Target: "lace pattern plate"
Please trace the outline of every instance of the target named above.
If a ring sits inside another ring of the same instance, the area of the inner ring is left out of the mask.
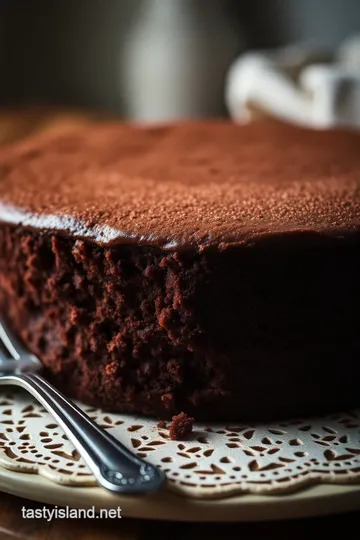
[[[321,418],[293,420],[281,423],[257,425],[212,425],[196,424],[192,436],[186,441],[170,441],[167,428],[159,428],[155,420],[129,415],[110,414],[79,404],[83,409],[99,424],[139,455],[162,468],[166,473],[169,480],[169,488],[188,497],[217,498],[245,493],[265,494],[288,493],[306,485],[318,483],[360,483],[360,410],[326,416]],[[69,486],[96,486],[95,480],[80,456],[54,419],[26,392],[16,391],[0,396],[0,465],[8,470],[42,475],[52,482]]]

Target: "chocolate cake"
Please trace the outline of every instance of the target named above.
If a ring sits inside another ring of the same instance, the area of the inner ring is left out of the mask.
[[[47,374],[66,394],[108,410],[142,413],[168,419],[182,410],[200,420],[246,421],[317,413],[359,405],[360,347],[359,320],[360,292],[359,267],[360,227],[360,134],[343,131],[314,131],[276,124],[233,125],[225,122],[202,122],[144,128],[127,125],[90,126],[71,135],[47,135],[0,149],[0,308],[18,334],[47,367]]]

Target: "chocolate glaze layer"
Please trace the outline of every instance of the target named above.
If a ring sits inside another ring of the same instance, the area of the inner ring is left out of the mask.
[[[270,238],[285,234],[326,234],[343,235],[360,229],[360,133],[341,131],[316,131],[277,124],[258,124],[239,126],[224,122],[198,122],[147,128],[115,124],[90,127],[74,134],[36,138],[0,150],[0,221],[53,231],[91,240],[100,245],[135,242],[170,249],[215,246],[222,248],[228,245],[253,243],[260,238]]]

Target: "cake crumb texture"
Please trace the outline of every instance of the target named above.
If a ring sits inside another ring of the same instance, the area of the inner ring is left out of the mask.
[[[169,433],[170,439],[175,440],[185,440],[189,437],[193,430],[194,418],[188,416],[185,412],[181,412],[180,414],[173,416],[172,421],[169,428]]]

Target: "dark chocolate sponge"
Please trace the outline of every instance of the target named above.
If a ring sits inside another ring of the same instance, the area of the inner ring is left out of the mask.
[[[360,236],[360,135],[344,131],[320,132],[272,124],[241,126],[215,122],[145,128],[114,125],[87,129],[72,135],[34,139],[0,150],[0,308],[26,343],[43,361],[56,384],[72,396],[108,409],[170,416],[183,410],[199,419],[246,420],[315,413],[358,405],[360,288],[358,276]]]

